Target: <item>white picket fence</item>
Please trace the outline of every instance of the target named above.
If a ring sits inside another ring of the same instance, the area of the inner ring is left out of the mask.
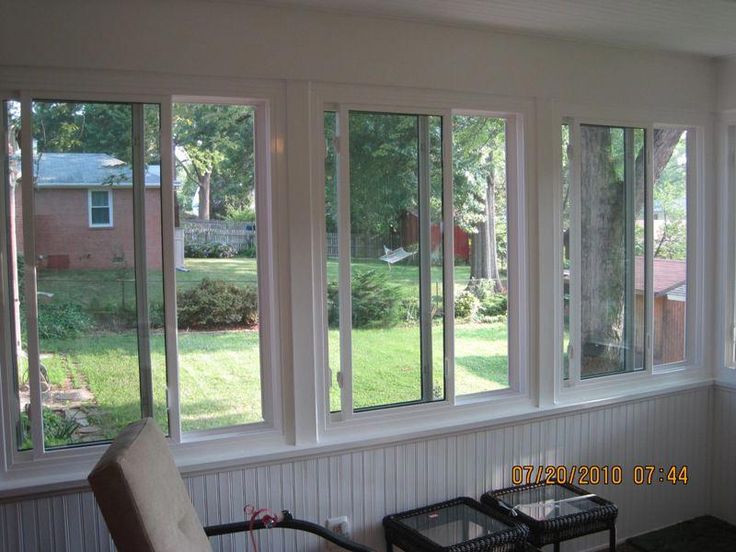
[[[182,221],[182,226],[185,244],[202,244],[214,242],[225,243],[241,250],[246,248],[255,246],[256,240],[256,235],[255,224],[251,222],[221,221]]]
[[[221,220],[201,221],[188,220],[190,221],[182,221],[184,244],[202,244],[214,242],[225,243],[240,250],[255,245],[256,236],[255,223],[249,222],[219,221]],[[390,248],[395,248],[401,245],[398,236],[393,236],[385,240],[360,234],[354,234],[351,238],[351,257],[361,259],[376,259],[384,254],[384,245]],[[326,235],[327,257],[338,257],[338,241],[337,234],[331,232]]]

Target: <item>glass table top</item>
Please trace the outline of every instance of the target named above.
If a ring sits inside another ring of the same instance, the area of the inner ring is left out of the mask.
[[[597,495],[591,494],[581,495],[565,487],[557,485],[543,485],[535,488],[524,489],[503,495],[498,498],[515,510],[539,521],[557,518],[585,511],[598,509],[601,505],[591,499]]]
[[[401,519],[401,523],[412,529],[440,546],[450,546],[509,529],[509,525],[465,504],[458,504],[439,509],[431,512],[424,513]]]

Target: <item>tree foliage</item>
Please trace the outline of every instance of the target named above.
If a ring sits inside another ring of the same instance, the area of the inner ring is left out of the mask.
[[[132,119],[132,108],[129,104],[37,101],[33,105],[33,137],[37,142],[38,153],[106,153],[130,165],[132,161],[133,132]],[[158,149],[159,111],[155,105],[146,105],[144,109],[145,154],[147,163],[158,163],[160,158]]]
[[[205,186],[209,186],[209,205],[200,209],[200,217],[206,209],[206,218],[225,218],[229,210],[234,212],[253,207],[252,202],[254,187],[255,161],[253,126],[253,107],[240,105],[179,103],[173,106],[173,137],[179,178],[183,182],[179,194],[180,205],[187,210],[191,209],[194,195]],[[204,198],[200,192],[200,205]]]

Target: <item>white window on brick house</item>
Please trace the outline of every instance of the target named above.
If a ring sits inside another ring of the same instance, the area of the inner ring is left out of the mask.
[[[88,210],[89,226],[94,228],[113,227],[112,200],[112,190],[89,190],[88,197]]]

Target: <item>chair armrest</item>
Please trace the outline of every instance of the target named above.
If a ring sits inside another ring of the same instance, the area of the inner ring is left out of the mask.
[[[290,512],[283,510],[281,520],[271,528],[291,529],[308,532],[319,536],[338,545],[351,552],[376,552],[366,546],[346,538],[325,528],[320,525],[304,520],[295,519]],[[248,521],[239,522],[210,526],[204,528],[205,533],[208,537],[262,529],[267,528],[266,524],[261,520],[254,520],[252,523]]]

